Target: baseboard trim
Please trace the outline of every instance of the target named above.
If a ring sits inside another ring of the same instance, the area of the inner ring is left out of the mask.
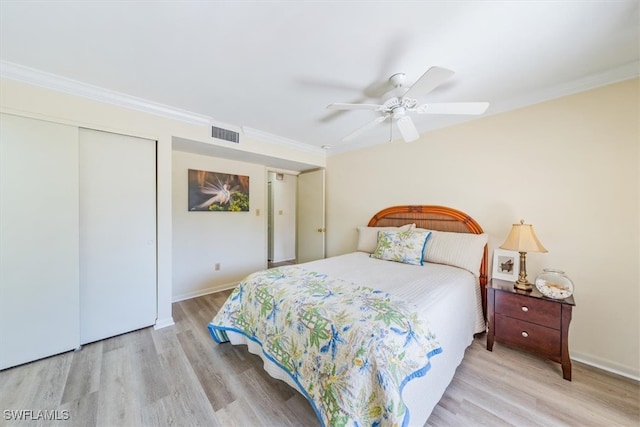
[[[154,328],[156,330],[170,326],[174,325],[175,323],[172,317],[166,317],[168,318],[158,319],[157,318]]]
[[[218,285],[208,288],[186,293],[173,296],[172,301],[173,303],[202,296],[218,292],[235,288],[239,282],[230,283]]]
[[[636,372],[631,372],[629,368],[614,364],[610,361],[600,359],[596,357],[586,355],[574,352],[571,356],[572,360],[591,366],[605,371],[631,379],[636,381],[640,381],[640,373]]]

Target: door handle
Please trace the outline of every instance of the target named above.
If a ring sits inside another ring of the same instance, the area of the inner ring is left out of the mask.
[[[325,231],[325,229],[323,228],[319,228],[318,227],[317,232],[321,233]]]

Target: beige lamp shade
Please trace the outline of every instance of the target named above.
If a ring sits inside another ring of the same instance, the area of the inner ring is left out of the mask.
[[[499,247],[508,250],[516,251],[520,253],[520,268],[518,280],[514,284],[514,288],[529,292],[533,289],[532,285],[528,283],[526,269],[526,252],[547,252],[535,235],[532,225],[528,224],[524,224],[524,220],[520,220],[520,224],[513,224],[512,228],[504,243]]]
[[[544,253],[548,252],[542,245],[535,234],[532,224],[524,224],[524,220],[521,220],[520,224],[513,224],[512,228],[504,243],[499,247],[502,249],[520,252],[540,252]]]

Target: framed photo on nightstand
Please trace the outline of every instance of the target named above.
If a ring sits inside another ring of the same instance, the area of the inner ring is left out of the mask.
[[[519,252],[500,249],[495,249],[493,255],[493,265],[492,278],[515,282],[518,278],[519,272]]]

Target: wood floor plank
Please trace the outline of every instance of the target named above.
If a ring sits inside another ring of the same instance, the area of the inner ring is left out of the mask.
[[[102,358],[103,350],[103,341],[86,345],[79,351],[75,351],[71,354],[72,358],[70,370],[65,384],[64,391],[61,403],[65,403],[82,398],[84,396],[95,392],[99,389]]]
[[[5,410],[12,410],[22,408],[27,404],[33,401],[33,395],[35,395],[35,390],[38,386],[38,378],[37,373],[38,367],[38,363],[43,361],[38,361],[29,363],[16,367],[4,370],[0,372],[0,388],[3,392],[0,395],[0,409]],[[5,392],[11,390],[15,392]]]
[[[222,423],[226,427],[245,427],[249,426],[256,427],[270,427],[273,425],[271,424],[264,423],[254,410],[254,406],[244,398],[242,397],[228,404],[227,406],[218,411],[218,414]],[[279,425],[284,426],[284,424],[280,424]]]
[[[298,420],[293,425],[300,426],[312,426],[319,425],[318,420],[309,403],[302,395],[296,392],[291,398],[286,400],[283,408],[294,420]]]
[[[128,350],[124,345],[115,347],[103,354],[103,361],[101,367],[101,383],[99,392],[99,403],[96,418],[98,426],[103,427],[132,425],[142,425],[141,406],[136,396],[133,378],[133,369]]]
[[[242,372],[239,378],[245,392],[243,397],[252,403],[255,412],[259,415],[261,420],[267,425],[276,425],[280,424],[285,425],[297,425],[297,417],[289,412],[282,410],[282,402],[292,397],[293,393],[297,393],[288,386],[281,381],[272,378],[266,379],[261,375],[262,369],[254,368]],[[286,387],[278,387],[284,384]]]
[[[102,339],[103,345],[103,352],[106,353],[113,350],[119,349],[125,347],[128,340],[127,334],[123,334],[116,336],[103,340]]]
[[[235,380],[231,372],[225,369],[226,366],[219,363],[220,358],[214,358],[215,353],[207,346],[200,343],[193,332],[190,330],[178,333],[178,339],[191,365],[200,384],[212,405],[216,411],[235,401],[242,394],[236,395],[233,388]],[[223,347],[217,354],[225,350]],[[216,345],[213,342],[209,345]]]
[[[451,425],[446,421],[455,417],[460,411],[460,406],[464,399],[462,398],[455,397],[453,393],[445,393],[442,397],[439,403],[435,408],[427,424],[429,426],[434,426]]]
[[[487,355],[479,351],[478,364],[462,364],[458,369],[457,373],[447,391],[447,395],[456,395],[461,399],[465,399],[469,394],[473,395],[474,404],[483,409],[491,412],[502,420],[508,420],[515,425],[525,425],[533,427],[538,426],[543,427],[553,424],[556,418],[548,417],[544,412],[534,418],[530,418],[527,411],[536,406],[537,400],[535,393],[515,381],[505,381],[500,374],[500,366],[483,357]]]
[[[74,427],[97,426],[97,421],[99,398],[100,393],[96,392],[87,393],[73,400],[64,402],[60,407],[60,411],[67,411],[68,420],[59,421],[58,423],[52,424],[67,427]],[[63,418],[66,414],[62,414]]]
[[[2,410],[2,425],[27,427],[40,425],[39,411],[47,411],[47,415],[59,408],[72,357],[68,352],[54,357],[43,359],[7,370],[0,373],[0,410]],[[19,413],[7,420],[4,410],[15,411],[31,411]],[[34,406],[32,402],[39,402]]]
[[[469,401],[466,397],[469,393],[473,393],[474,414],[479,411],[488,412],[493,415],[492,424],[517,425],[526,425],[532,427],[545,427],[549,425],[551,420],[545,419],[544,415],[531,419],[523,408],[535,407],[536,401],[534,397],[530,396],[514,400],[510,394],[513,388],[502,388],[499,390],[492,390],[488,392],[486,387],[481,382],[477,382],[476,378],[462,379],[459,377],[454,379],[448,389],[448,393],[459,396],[462,403],[458,409],[458,413],[463,415],[469,411]]]
[[[133,376],[134,392],[142,405],[146,405],[164,397],[169,394],[169,389],[167,383],[166,376],[157,374],[162,370],[160,359],[156,350],[155,344],[151,336],[152,328],[147,328],[128,334],[133,341],[127,348],[128,348],[133,370]]]
[[[175,348],[167,350],[160,355],[161,365],[161,371],[167,373],[167,381],[169,388],[169,394],[146,407],[143,416],[143,426],[198,426],[205,425],[214,427],[223,425],[219,420],[197,378],[188,359],[178,345]]]
[[[161,354],[180,345],[177,338],[178,328],[171,327],[163,328],[158,330],[154,330],[152,334],[151,334],[157,353]]]

